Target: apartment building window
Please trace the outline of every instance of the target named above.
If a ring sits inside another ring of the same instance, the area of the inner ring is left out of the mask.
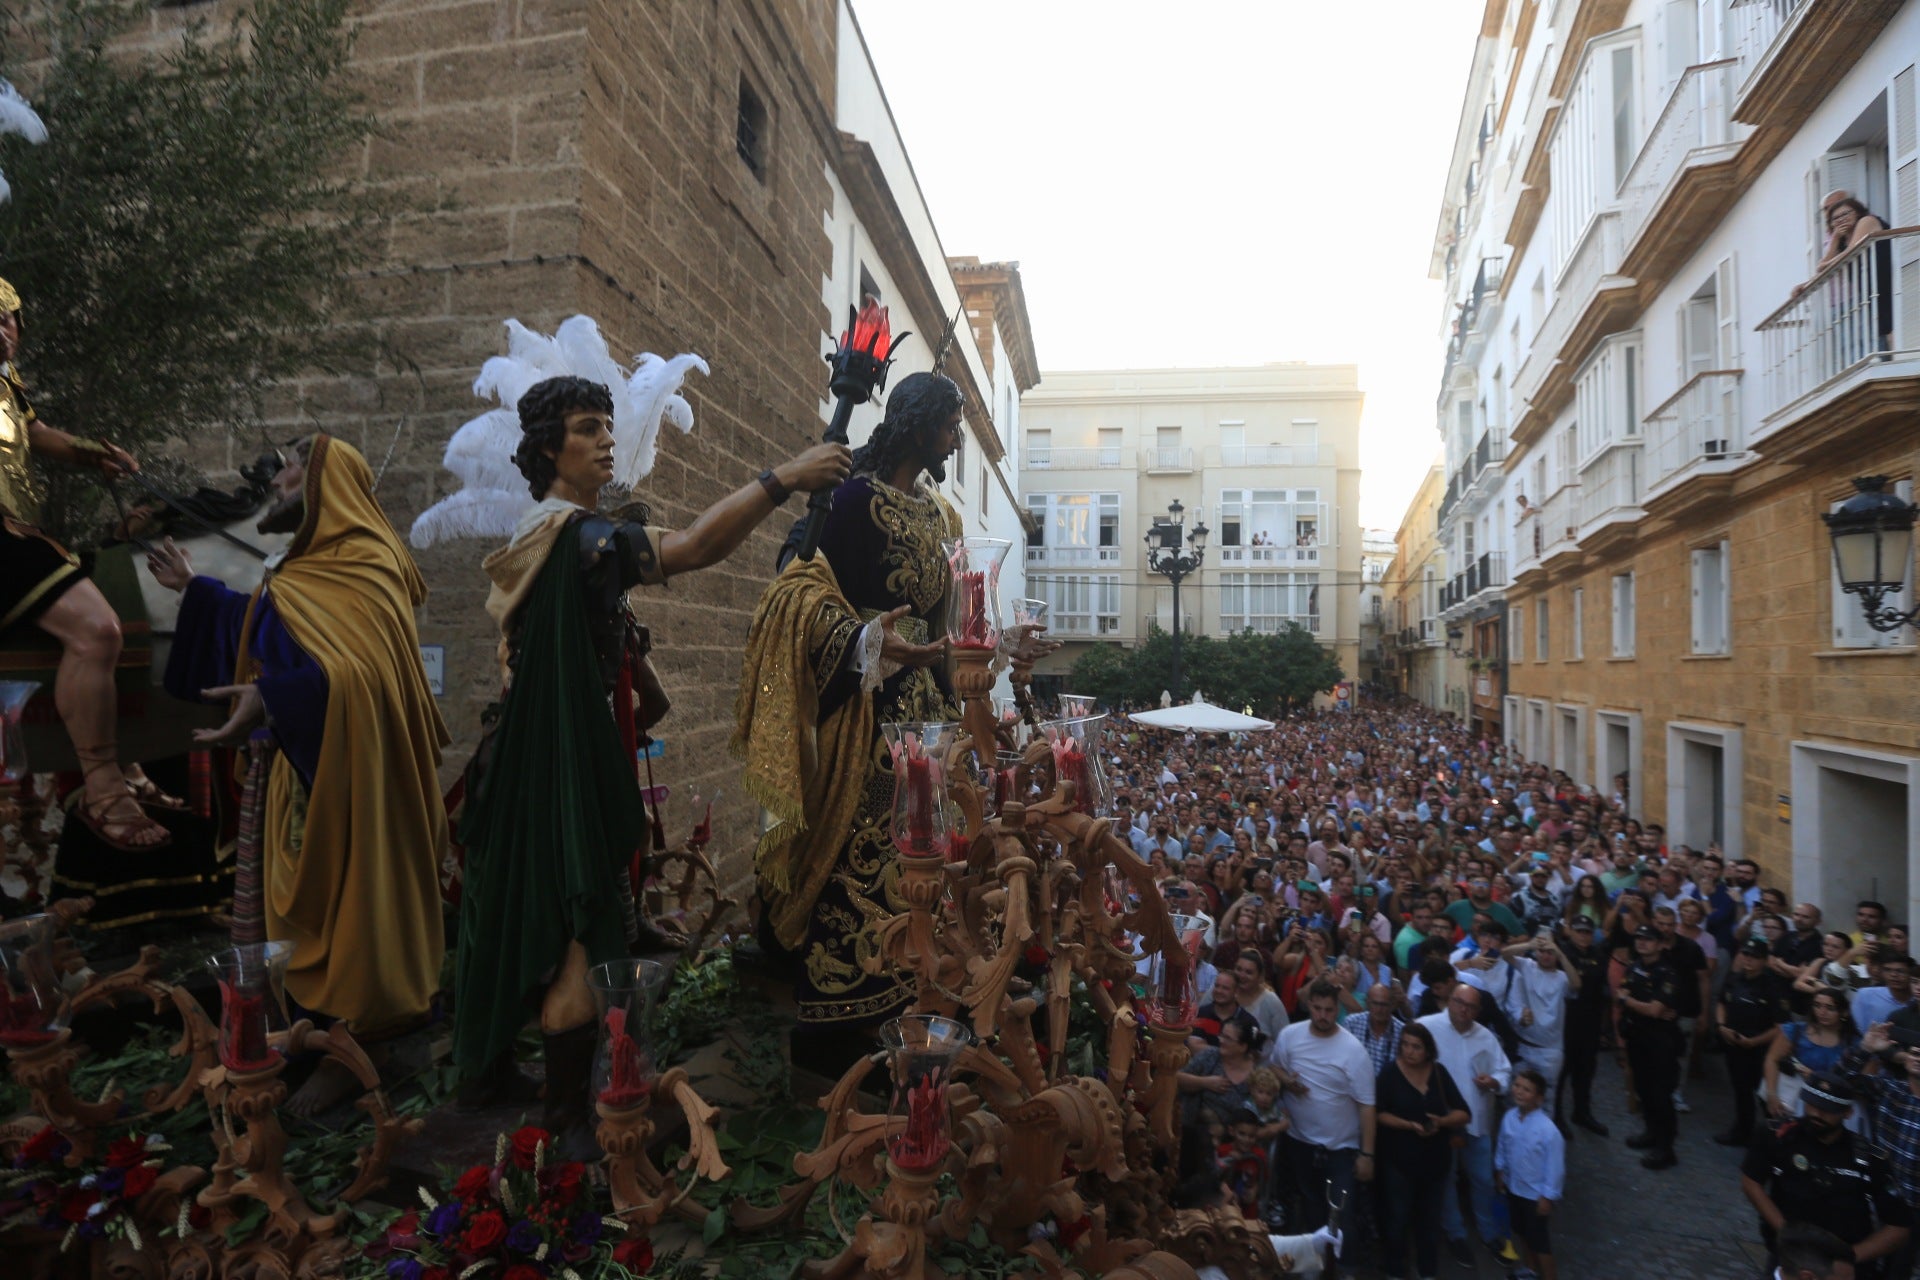
[[[1575,660],[1584,659],[1584,588],[1573,588],[1570,595],[1569,638],[1569,658]]]
[[[739,81],[736,120],[736,151],[751,173],[759,180],[765,181],[767,162],[768,114],[762,97],[743,75]]]
[[[1120,580],[1118,575],[1064,574],[1030,580],[1037,597],[1049,602],[1048,625],[1049,634],[1057,636],[1090,636],[1114,634],[1119,631],[1120,613],[1119,604]]]
[[[1535,621],[1535,662],[1545,662],[1549,660],[1550,642],[1550,613],[1548,601],[1544,597],[1536,604]]]
[[[1038,493],[1027,495],[1026,505],[1040,528],[1028,538],[1028,560],[1075,564],[1118,563],[1120,558],[1118,543],[1120,495],[1116,493],[1097,494],[1077,493]]]
[[[1601,345],[1576,376],[1576,404],[1577,460],[1583,464],[1611,445],[1637,441],[1641,434],[1640,391],[1640,336],[1636,333],[1611,338]]]
[[[1830,576],[1833,644],[1836,649],[1864,649],[1897,647],[1914,643],[1905,628],[1885,633],[1875,631],[1867,624],[1859,596],[1847,594],[1842,588],[1838,574],[1829,555],[1827,559]],[[1904,612],[1912,607],[1913,589],[1913,558],[1909,556],[1906,575],[1901,591],[1884,602],[1886,606]],[[1902,479],[1893,486],[1898,497],[1904,501],[1912,502],[1912,479]],[[1837,509],[1840,501],[1830,504],[1829,510]]]
[[[1219,546],[1224,547],[1272,547],[1305,550],[1320,548],[1322,532],[1327,523],[1327,506],[1319,501],[1317,489],[1227,490],[1221,492],[1219,510]]]
[[[983,459],[981,466],[981,471],[979,491],[979,515],[984,522],[988,515],[988,504],[989,482],[991,473],[989,464]]]
[[[1629,658],[1635,656],[1635,574],[1629,573],[1612,575],[1612,657]]]
[[[1105,467],[1116,467],[1121,465],[1122,431],[1118,428],[1099,428],[1098,433],[1098,465]]]
[[[1032,469],[1045,469],[1051,466],[1051,431],[1044,429],[1033,429],[1028,432],[1027,445],[1027,466]]]
[[[1524,660],[1524,629],[1525,609],[1521,606],[1514,606],[1510,609],[1508,637],[1508,658],[1510,662],[1517,663]]]
[[[1553,267],[1556,275],[1565,268],[1604,205],[1609,204],[1630,171],[1640,145],[1642,126],[1639,108],[1638,29],[1610,39],[1591,42],[1574,82],[1570,85],[1549,143],[1550,176],[1554,213]]]
[[[1730,648],[1730,585],[1728,567],[1728,543],[1724,540],[1716,544],[1693,549],[1690,554],[1691,610],[1691,648],[1695,655],[1726,654]]]
[[[964,480],[966,475],[967,429],[964,421],[956,434],[956,444],[951,463],[951,473],[954,478],[956,488],[964,490]]]
[[[1319,575],[1312,573],[1226,573],[1220,579],[1220,614],[1222,631],[1230,634],[1249,629],[1262,633],[1277,633],[1293,622],[1316,634],[1320,630]]]
[[[1156,428],[1156,454],[1155,465],[1162,468],[1175,468],[1180,466],[1182,429],[1178,426],[1163,426]]]

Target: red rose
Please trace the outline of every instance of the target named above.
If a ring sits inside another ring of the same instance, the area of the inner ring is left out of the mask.
[[[21,1155],[28,1162],[50,1161],[55,1146],[60,1140],[61,1136],[52,1125],[46,1125],[23,1146]]]
[[[154,1186],[158,1176],[155,1170],[144,1165],[138,1165],[128,1170],[123,1183],[123,1195],[129,1199],[136,1199],[144,1194]]]
[[[146,1158],[146,1149],[143,1143],[131,1138],[116,1139],[110,1146],[106,1158],[106,1167],[126,1169],[138,1165]]]
[[[534,1166],[536,1149],[543,1143],[550,1143],[552,1137],[546,1130],[533,1126],[525,1126],[516,1131],[511,1137],[510,1142],[513,1163],[519,1168],[530,1169]]]
[[[1089,1231],[1092,1225],[1090,1215],[1084,1215],[1074,1222],[1061,1224],[1059,1228],[1059,1240],[1065,1247],[1072,1248],[1077,1241]]]
[[[1044,947],[1037,943],[1033,943],[1026,948],[1023,958],[1025,963],[1031,967],[1044,967],[1050,963],[1050,954]]]
[[[506,1236],[506,1225],[500,1213],[490,1210],[474,1216],[462,1240],[462,1248],[469,1253],[484,1253],[497,1247]]]
[[[60,1198],[60,1215],[63,1220],[73,1223],[78,1223],[84,1221],[97,1198],[92,1190],[72,1186],[62,1192]]]
[[[191,1229],[198,1231],[207,1229],[211,1222],[212,1216],[210,1208],[194,1203],[189,1210],[189,1224]]]
[[[454,1280],[452,1272],[448,1268],[436,1266],[424,1269],[419,1280]]]
[[[537,1268],[529,1264],[522,1263],[511,1266],[502,1273],[500,1280],[545,1280],[543,1273]]]
[[[490,1167],[483,1166],[475,1166],[463,1173],[454,1185],[454,1196],[466,1202],[473,1202],[486,1195],[490,1191],[492,1171]]]
[[[612,1252],[612,1260],[637,1275],[643,1275],[651,1269],[654,1259],[653,1248],[649,1238],[644,1238],[626,1240],[615,1246]]]
[[[557,1165],[550,1170],[550,1184],[555,1187],[574,1187],[579,1184],[583,1175],[584,1165],[576,1160]]]

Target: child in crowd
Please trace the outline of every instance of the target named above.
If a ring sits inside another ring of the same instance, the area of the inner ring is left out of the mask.
[[[1556,1280],[1549,1227],[1550,1216],[1563,1191],[1565,1165],[1565,1138],[1542,1107],[1548,1089],[1544,1076],[1534,1068],[1524,1067],[1514,1072],[1511,1094],[1514,1105],[1501,1122],[1495,1157],[1496,1181],[1505,1190],[1514,1239],[1520,1246],[1524,1266],[1512,1273],[1513,1280]]]
[[[1245,1106],[1230,1119],[1228,1140],[1219,1146],[1216,1157],[1216,1165],[1243,1217],[1258,1220],[1270,1169],[1268,1146],[1259,1139],[1263,1128],[1259,1116],[1251,1106]]]

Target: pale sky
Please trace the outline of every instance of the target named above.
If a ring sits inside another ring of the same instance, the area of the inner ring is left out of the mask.
[[[1375,0],[1371,4],[1211,0],[1179,5],[1074,0],[854,0],[855,10],[947,254],[1020,261],[1041,370],[1251,364],[1280,360],[1357,362],[1364,392],[1362,524],[1393,529],[1439,447],[1433,409],[1442,354],[1440,284],[1427,279],[1442,192],[1483,0]]]

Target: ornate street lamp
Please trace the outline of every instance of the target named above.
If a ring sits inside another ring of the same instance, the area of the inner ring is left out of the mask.
[[[1209,530],[1204,523],[1197,523],[1189,533],[1184,527],[1184,506],[1176,499],[1169,505],[1167,517],[1154,517],[1152,526],[1145,539],[1148,548],[1147,563],[1149,571],[1167,577],[1173,589],[1173,623],[1172,690],[1175,700],[1182,696],[1181,677],[1181,651],[1182,633],[1180,595],[1180,582],[1199,569],[1204,559]]]
[[[1473,649],[1459,647],[1464,637],[1464,630],[1458,626],[1451,626],[1446,629],[1447,651],[1451,656],[1458,657],[1472,658],[1478,656]]]
[[[1912,534],[1920,508],[1886,491],[1887,477],[1869,476],[1853,480],[1857,493],[1835,511],[1822,516],[1829,529],[1836,567],[1844,592],[1860,596],[1867,623],[1875,631],[1892,633],[1904,625],[1920,629],[1920,607],[1903,612],[1884,604],[1887,598],[1898,594],[1906,582],[1912,555]]]

